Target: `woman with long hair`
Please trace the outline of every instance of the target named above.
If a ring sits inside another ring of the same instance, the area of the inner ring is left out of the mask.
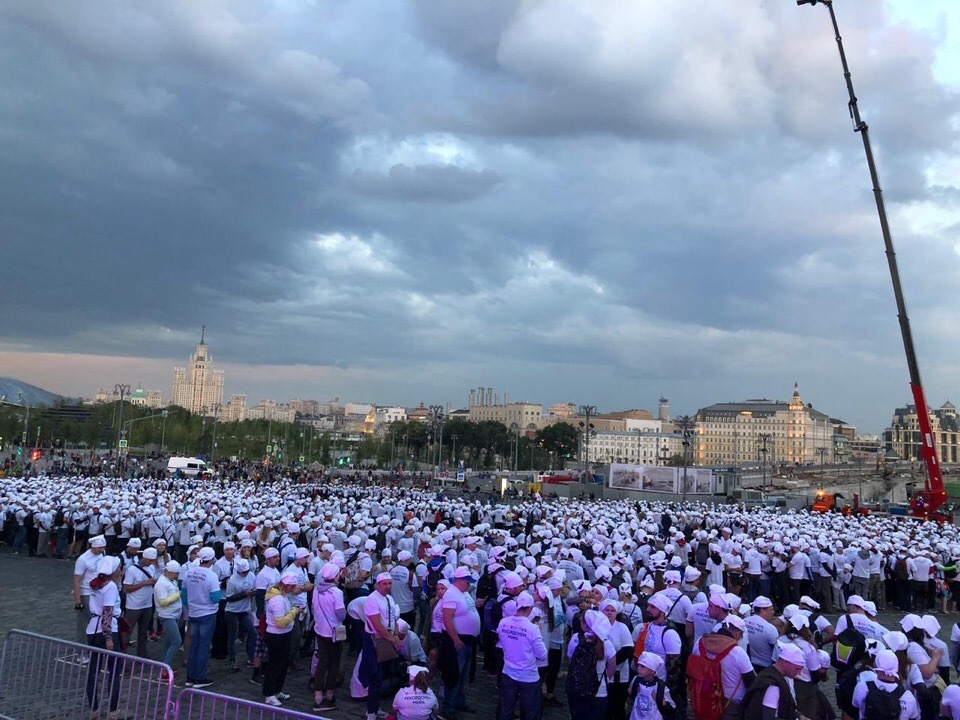
[[[106,556],[101,559],[97,568],[97,577],[90,582],[92,592],[89,603],[90,617],[86,630],[87,642],[91,647],[120,652],[120,639],[118,631],[118,620],[121,614],[119,585],[122,572],[120,558],[113,556]],[[109,720],[116,720],[118,716],[119,694],[122,669],[117,667],[117,659],[112,656],[104,657],[101,653],[91,652],[87,669],[86,694],[92,713],[98,713],[100,708],[98,694],[101,666],[105,665],[110,685]]]
[[[409,685],[400,689],[396,694],[393,701],[393,708],[396,720],[428,720],[439,707],[438,701],[430,686],[430,676],[427,668],[416,665],[410,665],[407,670],[409,681]]]
[[[794,680],[794,686],[798,711],[803,716],[809,718],[820,718],[819,698],[817,692],[817,683],[821,678],[822,671],[821,663],[810,627],[808,617],[800,612],[795,612],[786,623],[784,636],[780,642],[789,642],[800,648],[804,655],[805,664]]]

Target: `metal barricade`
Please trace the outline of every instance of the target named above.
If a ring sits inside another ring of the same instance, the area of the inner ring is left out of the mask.
[[[4,640],[0,660],[0,717],[15,720],[66,720],[115,717],[143,720],[168,720],[173,708],[171,695],[173,687],[171,669],[162,663],[18,630],[11,630]]]
[[[172,720],[325,720],[319,716],[282,708],[274,707],[256,702],[195,689],[185,689],[177,695],[175,715]]]

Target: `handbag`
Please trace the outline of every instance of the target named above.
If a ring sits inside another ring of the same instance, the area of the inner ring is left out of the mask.
[[[344,624],[340,624],[334,627],[334,642],[344,642],[347,638],[347,630]]]
[[[397,659],[399,655],[392,642],[379,636],[374,636],[373,641],[376,653],[378,663],[382,663]],[[393,623],[391,598],[387,595],[388,612],[387,629],[391,630]]]

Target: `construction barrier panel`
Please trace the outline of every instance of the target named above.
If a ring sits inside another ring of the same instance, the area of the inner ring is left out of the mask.
[[[5,639],[0,656],[0,717],[11,720],[88,720],[92,717],[107,717],[108,713],[139,720],[168,720],[174,708],[172,701],[173,682],[171,669],[162,663],[18,630],[11,630]]]

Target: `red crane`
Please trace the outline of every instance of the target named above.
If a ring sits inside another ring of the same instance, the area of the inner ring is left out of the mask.
[[[848,107],[854,131],[861,134],[879,217],[897,308],[900,327],[910,379],[910,385],[917,413],[921,437],[920,454],[926,468],[925,489],[912,494],[910,501],[911,515],[918,518],[941,518],[937,511],[947,500],[924,392],[922,385],[900,278],[896,256],[890,231],[877,169],[873,154],[867,125],[860,115],[851,75],[846,58],[832,0],[797,0],[798,5],[823,3],[828,8],[833,26],[849,97]]]

